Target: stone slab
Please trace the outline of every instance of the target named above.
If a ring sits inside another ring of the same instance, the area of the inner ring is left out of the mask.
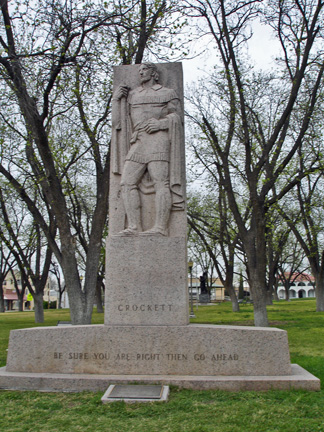
[[[169,386],[155,385],[136,385],[114,384],[109,386],[107,390],[101,399],[102,403],[106,403],[118,401],[123,401],[127,403],[144,402],[164,402],[168,400],[169,392]]]
[[[287,335],[286,331],[273,328],[204,325],[199,324],[192,324],[185,326],[112,326],[100,325],[57,327],[43,327],[10,331],[10,336],[6,371],[11,372],[95,374],[112,375],[128,375],[229,376],[286,376],[291,374]]]
[[[5,367],[0,368],[0,389],[21,390],[56,391],[60,392],[105,391],[109,385],[118,383],[123,384],[133,383],[171,385],[189,389],[204,390],[249,391],[286,390],[293,390],[298,389],[310,391],[320,391],[320,380],[298,365],[292,363],[291,368],[291,374],[280,376],[186,376],[176,375],[172,376],[160,375],[126,375],[128,376],[116,375],[76,374],[13,372],[8,372]]]
[[[185,325],[189,323],[188,302],[186,244],[185,238],[155,237],[139,237],[108,237],[106,251],[107,261],[106,265],[105,318],[105,325]]]

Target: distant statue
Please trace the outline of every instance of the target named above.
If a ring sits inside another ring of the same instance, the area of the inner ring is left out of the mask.
[[[200,276],[200,293],[203,294],[208,294],[208,291],[206,283],[207,282],[208,274],[206,270],[205,269],[202,276]]]
[[[181,171],[181,145],[183,138],[183,126],[181,118],[180,100],[175,90],[164,87],[159,83],[159,75],[156,65],[152,63],[142,63],[139,68],[139,74],[141,86],[132,90],[126,85],[120,85],[116,90],[113,96],[114,104],[119,103],[119,108],[114,111],[119,113],[119,120],[113,140],[115,146],[114,157],[112,161],[113,173],[121,175],[121,193],[127,218],[127,227],[116,235],[123,236],[150,235],[168,236],[168,226],[171,210],[184,210],[184,201]],[[139,192],[146,194],[155,194],[155,221],[152,227],[143,232],[141,212],[141,202]]]

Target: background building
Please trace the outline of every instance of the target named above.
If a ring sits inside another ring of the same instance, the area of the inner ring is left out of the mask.
[[[8,272],[8,273],[3,283],[3,293],[5,305],[5,309],[8,311],[15,310],[19,310],[19,301],[15,285],[15,278],[17,283],[18,289],[21,290],[22,288],[21,276],[19,271],[16,270]],[[45,287],[44,294],[44,301],[57,302],[57,292],[51,288],[51,281],[52,280],[48,279]],[[34,302],[32,297],[29,291],[26,287],[23,299],[23,310],[32,310],[34,306]],[[31,281],[30,282],[33,288],[33,285]]]
[[[315,298],[315,278],[311,275],[304,273],[294,274],[289,278],[294,282],[290,282],[289,293],[289,298],[309,298],[307,297]],[[278,285],[278,295],[279,299],[285,299],[286,297],[285,289],[284,284],[280,281]]]

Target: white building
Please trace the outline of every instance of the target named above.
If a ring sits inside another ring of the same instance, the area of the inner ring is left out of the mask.
[[[295,275],[290,279],[294,281],[290,283],[289,292],[289,298],[315,298],[315,280],[313,276],[305,273],[300,273],[302,274]],[[285,299],[286,297],[285,288],[283,283],[279,281],[278,288],[278,295],[279,299]]]

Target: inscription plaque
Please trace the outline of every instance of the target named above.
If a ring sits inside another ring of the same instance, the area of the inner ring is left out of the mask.
[[[111,398],[143,399],[161,399],[163,389],[162,385],[115,385],[110,393],[109,397]]]
[[[111,384],[101,399],[103,403],[113,402],[122,400],[127,403],[138,402],[164,402],[168,400],[169,392],[169,386],[165,385],[139,385]]]

